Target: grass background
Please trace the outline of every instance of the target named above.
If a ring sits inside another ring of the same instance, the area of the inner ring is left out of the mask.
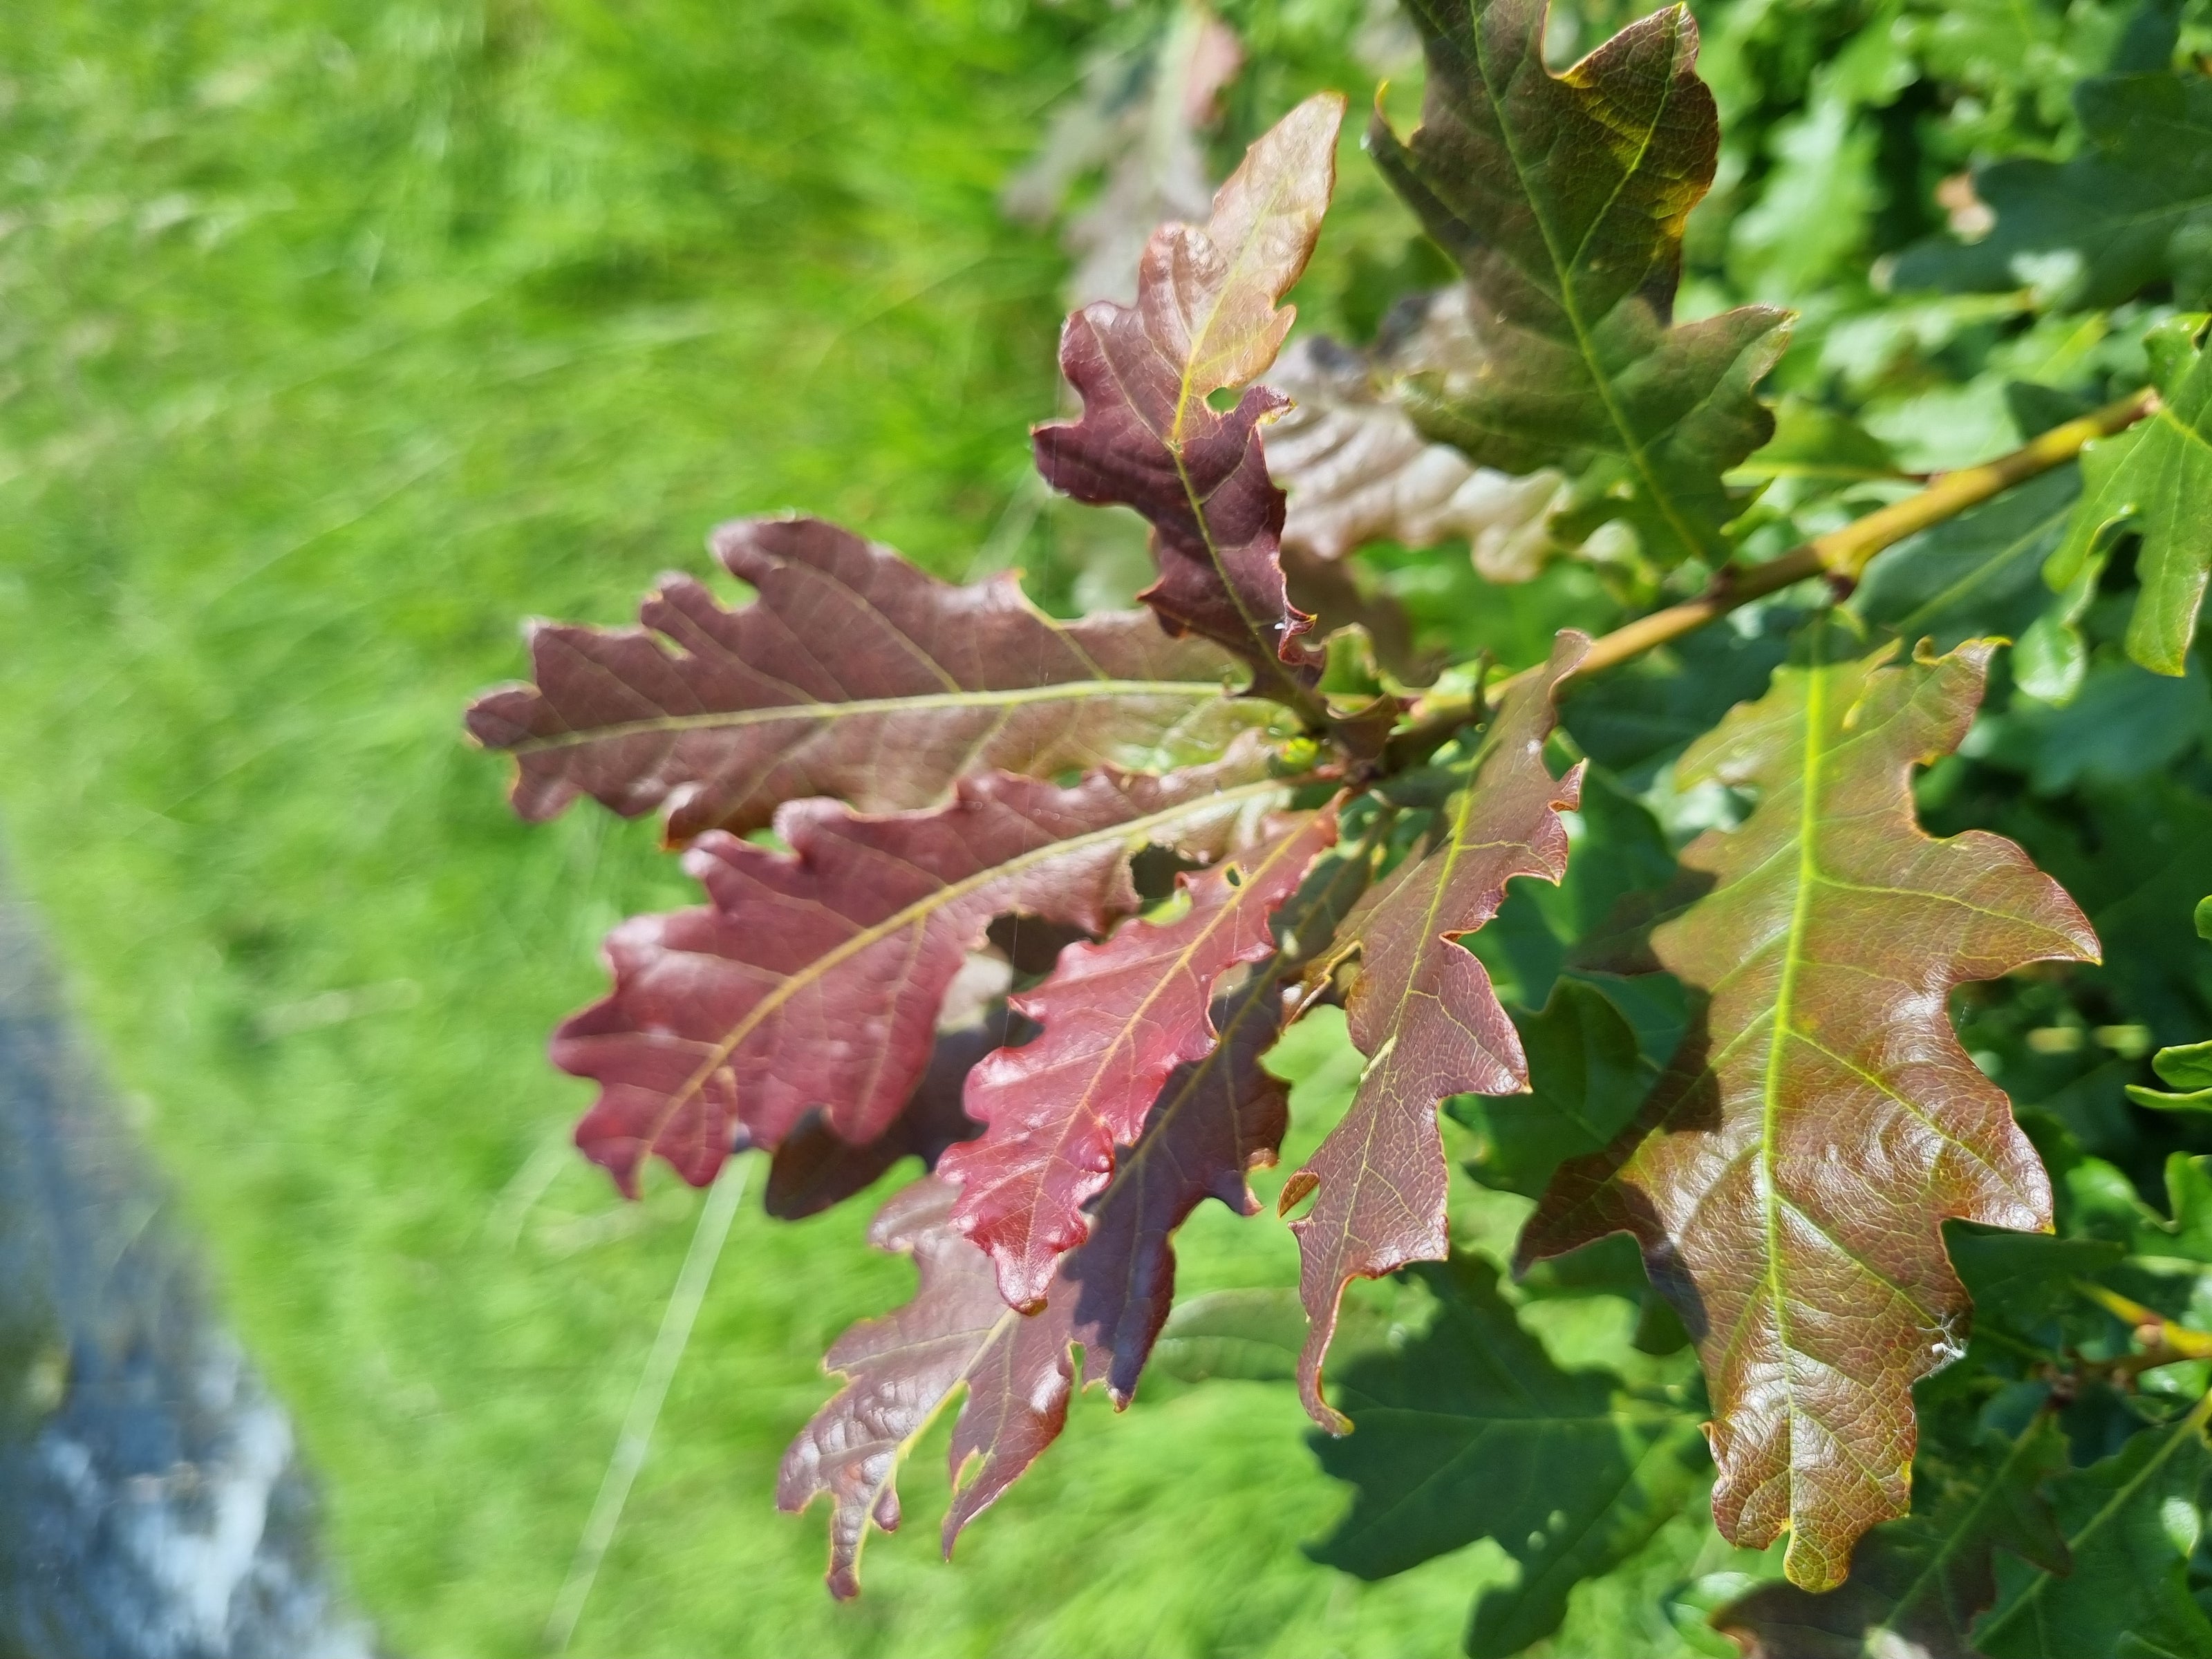
[[[1021,558],[1062,601],[1080,568],[1127,572],[1127,530],[1035,507],[1024,430],[1054,408],[1060,254],[994,206],[1111,9],[1007,0],[80,0],[0,16],[0,819],[17,877],[46,910],[71,988],[326,1486],[333,1553],[395,1651],[484,1656],[535,1652],[696,1216],[698,1195],[662,1179],[633,1207],[565,1148],[586,1089],[543,1062],[547,1028],[600,989],[597,940],[624,913],[689,901],[653,830],[584,811],[527,831],[503,807],[504,766],[459,742],[459,712],[472,690],[521,671],[517,619],[532,612],[612,623],[719,518],[797,505],[861,526],[949,575]],[[1063,1443],[940,1566],[941,1426],[907,1474],[908,1529],[870,1547],[866,1597],[839,1608],[821,1590],[822,1519],[773,1513],[775,1459],[827,1390],[817,1359],[840,1328],[902,1297],[910,1272],[864,1249],[865,1201],[797,1227],[740,1216],[574,1649],[590,1654],[1397,1654],[1452,1650],[1471,1590],[1501,1571],[1488,1545],[1364,1586],[1300,1557],[1346,1501],[1312,1465],[1287,1389],[1231,1383],[1146,1397],[1121,1418],[1087,1398]],[[1282,1],[1242,15],[1256,62],[1236,94],[1255,121],[1345,76],[1341,45],[1364,7]],[[1686,1524],[1627,1577],[1581,1593],[1560,1652],[1673,1650],[1659,1597],[1711,1545]],[[1347,149],[1348,214],[1309,285],[1309,312],[1358,313],[1387,274],[1360,236],[1389,210]],[[1187,1286],[1291,1279],[1288,1236],[1210,1208],[1189,1235]],[[1297,1140],[1310,1146],[1347,1080],[1319,1027]]]

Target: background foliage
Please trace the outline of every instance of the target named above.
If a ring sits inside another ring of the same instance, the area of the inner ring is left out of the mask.
[[[1095,50],[1149,39],[1162,9],[994,4],[718,6],[573,1],[402,6],[23,7],[0,23],[0,811],[88,1011],[330,1487],[337,1552],[395,1647],[426,1652],[534,1651],[699,1201],[659,1175],[629,1209],[566,1146],[581,1089],[543,1067],[541,1033],[600,988],[595,945],[617,917],[688,898],[647,828],[579,813],[526,835],[454,727],[468,692],[518,667],[512,617],[529,611],[613,621],[717,519],[795,505],[855,525],[952,577],[1018,563],[1060,608],[1127,599],[1143,562],[1130,526],[1048,503],[1031,484],[1025,428],[1058,405],[1052,350],[1066,263],[1048,234],[1009,223],[996,198]],[[776,1452],[823,1394],[817,1358],[838,1329],[903,1295],[907,1269],[863,1248],[864,1201],[789,1229],[744,1212],[577,1645],[620,1652],[1389,1652],[1433,1649],[1508,1557],[1486,1541],[1371,1585],[1303,1559],[1349,1500],[1296,1446],[1301,1414],[1279,1382],[1151,1385],[1126,1418],[1084,1399],[1066,1438],[941,1571],[926,1526],[872,1547],[870,1596],[834,1609],[819,1595],[817,1528],[768,1512]],[[1894,302],[1873,278],[1943,223],[1945,183],[1971,161],[2076,154],[2075,82],[2137,52],[2179,62],[2212,35],[2158,7],[1735,3],[1698,7],[1725,136],[1720,185],[1692,222],[1682,316],[1770,301],[1803,313],[1766,395],[1786,399],[1759,548],[1778,549],[1907,487],[1894,476],[1979,459],[2147,375],[2141,301],[2110,310],[2059,264],[2038,285]],[[2186,918],[2212,865],[2202,746],[2212,714],[2201,670],[2157,680],[2123,660],[2124,569],[2085,599],[2086,684],[2066,707],[1994,696],[1965,752],[1923,781],[1931,828],[1981,823],[2021,838],[2090,913],[2109,967],[1972,990],[1962,1028],[2037,1133],[2081,1229],[2132,1238],[2187,1131],[2124,1103],[2150,1048],[2212,1032],[2212,981]],[[1728,1652],[1703,1615],[1780,1568],[1722,1545],[1694,1504],[1611,1577],[1577,1590],[1553,1652]],[[1525,587],[1385,547],[1370,559],[1439,643],[1529,664],[1563,623],[1601,629],[1659,592],[1659,574],[1562,564]],[[1388,63],[1401,109],[1419,83],[1389,15],[1346,0],[1224,6],[1251,55],[1214,139],[1218,163],[1315,87],[1362,92]],[[1444,270],[1349,140],[1339,203],[1297,300],[1304,323],[1364,341],[1395,295]],[[1535,1006],[1604,895],[1570,884],[1510,903],[1484,946],[1507,998]],[[1524,1307],[1554,1364],[1609,1362],[1660,1388],[1683,1368],[1632,1349],[1638,1309],[1601,1297]],[[1288,1281],[1291,1241],[1207,1207],[1182,1237],[1186,1291]],[[1660,772],[1649,715],[1673,693],[1655,672],[1583,702],[1577,740],[1637,790]],[[1357,1066],[1326,1012],[1291,1041],[1293,1169],[1346,1102]],[[1869,434],[1855,473],[1792,466],[1788,440],[1819,405]],[[1455,1237],[1502,1260],[1527,1203],[1455,1186]],[[2064,473],[2012,499],[2031,577],[2075,486]],[[1589,4],[1555,21],[1554,61],[1590,46],[1640,8]],[[1894,579],[1865,601],[1940,634],[1942,585]],[[1379,1286],[1364,1306],[1437,1335],[1423,1285]],[[1759,672],[1781,655],[1747,622],[1711,672]],[[909,1471],[908,1508],[933,1513],[940,1460],[927,1448]],[[1658,801],[1673,832],[1711,807]]]

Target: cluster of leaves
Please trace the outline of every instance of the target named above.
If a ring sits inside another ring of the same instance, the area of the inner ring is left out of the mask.
[[[1475,1606],[1468,1650],[1510,1655],[1559,1629],[1574,1590],[1673,1535],[1711,1540],[1672,1605],[1684,1644],[1770,1656],[2211,1654],[2212,975],[2185,921],[2212,854],[2212,699],[2191,652],[2212,552],[2212,385],[2201,305],[2212,284],[2212,92],[2175,9],[1717,5],[1711,87],[1684,8],[1630,21],[1570,66],[1539,0],[1408,0],[1425,67],[1418,125],[1378,104],[1365,143],[1452,281],[1406,295],[1365,343],[1287,337],[1334,185],[1343,100],[1316,94],[1263,132],[1196,223],[1153,229],[1127,291],[1069,317],[1060,357],[1081,413],[1035,432],[1037,470],[1063,495],[1140,514],[1156,568],[1139,609],[1056,620],[1004,576],[959,587],[817,520],[744,520],[712,538],[748,604],[668,577],[632,629],[536,626],[532,684],[486,694],[469,729],[518,761],[517,810],[542,819],[585,793],[623,816],[660,814],[706,903],[623,923],[606,945],[613,991],[560,1028],[556,1063],[599,1086],[577,1140],[631,1195],[653,1158],[703,1186],[736,1151],[766,1152],[772,1213],[812,1214],[919,1158],[869,1235],[917,1267],[915,1298],[832,1347],[843,1384],[787,1455],[779,1502],[831,1501],[831,1589],[853,1595],[867,1532],[897,1526],[902,1462],[955,1402],[945,1547],[1060,1433],[1079,1377],[1127,1404],[1146,1370],[1293,1381],[1353,1502],[1317,1558],[1373,1577],[1488,1538],[1516,1565]],[[1297,1289],[1176,1300],[1174,1235],[1207,1196],[1246,1216],[1290,1121],[1268,1053],[1290,1024],[1338,1006],[1358,1087],[1280,1194],[1303,1262]],[[1214,20],[1182,15],[1164,58],[1211,100],[1236,62]],[[1553,1304],[1622,1315],[1603,1364],[1561,1348]],[[1370,1293],[1413,1310],[1378,1342]]]

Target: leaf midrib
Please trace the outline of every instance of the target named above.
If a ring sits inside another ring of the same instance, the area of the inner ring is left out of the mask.
[[[632,736],[687,731],[719,730],[951,709],[1014,708],[1062,701],[1164,696],[1185,697],[1195,702],[1224,697],[1224,688],[1219,681],[1102,679],[1060,683],[1047,686],[922,694],[836,702],[801,702],[754,708],[658,716],[529,738],[511,746],[511,752],[520,754],[583,746]]]
[[[1767,1255],[1766,1291],[1782,1360],[1780,1373],[1790,1425],[1790,1477],[1791,1514],[1797,1511],[1796,1427],[1800,1414],[1790,1356],[1792,1352],[1781,1273],[1781,1211],[1775,1151],[1781,1109],[1783,1058],[1791,1030],[1796,976],[1804,958],[1802,947],[1820,874],[1813,834],[1816,820],[1826,710],[1826,677],[1817,655],[1806,679],[1803,757],[1800,776],[1797,880],[1770,1032],[1770,1048],[1763,1084],[1759,1153],[1761,1206]]]
[[[779,982],[732,1026],[670,1099],[641,1141],[647,1155],[653,1151],[668,1126],[756,1029],[799,990],[817,982],[845,961],[942,908],[1035,865],[1104,842],[1133,836],[1188,815],[1218,810],[1226,803],[1249,799],[1285,788],[1289,781],[1270,779],[1203,795],[1156,811],[1051,842],[933,890],[882,921],[867,926]]]
[[[2203,1433],[2208,1415],[2212,1415],[2212,1394],[2209,1394],[2171,1430],[2166,1441],[2131,1479],[2122,1484],[2078,1532],[2064,1539],[2070,1558],[2081,1543],[2104,1527],[2179,1447],[2188,1437]],[[2033,1583],[2008,1606],[1993,1613],[1989,1623],[1974,1632],[1976,1643],[1981,1644],[2014,1619],[2021,1610],[2037,1600],[2057,1575],[2038,1567]]]
[[[1703,552],[1706,544],[1691,529],[1656,474],[1639,436],[1632,430],[1601,362],[1575,293],[1571,258],[1563,253],[1546,206],[1532,185],[1530,173],[1494,82],[1484,33],[1478,23],[1472,30],[1474,53],[1496,118],[1500,137],[1553,265],[1562,310],[1572,331],[1577,349],[1626,454],[1644,483],[1652,501],[1686,549]],[[1667,88],[1630,164],[1623,167],[1607,211],[1649,149],[1660,119],[1674,99],[1674,77],[1670,75]],[[1573,87],[1543,64],[1540,49],[1531,53],[1536,71],[1558,87]],[[1589,234],[1595,234],[1603,212],[1594,219]]]

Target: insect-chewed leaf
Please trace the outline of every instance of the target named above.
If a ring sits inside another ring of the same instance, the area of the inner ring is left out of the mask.
[[[1002,1292],[1012,1305],[1031,1309],[1042,1297],[1060,1256],[1088,1236],[1083,1206],[1110,1180],[1117,1148],[1134,1142],[1172,1070],[1206,1057],[1218,1037],[1208,1012],[1216,981],[1235,966],[1256,961],[1273,949],[1269,919],[1298,887],[1309,866],[1336,838],[1336,813],[1332,806],[1261,847],[1182,880],[1190,908],[1172,922],[1130,921],[1102,944],[1071,945],[1042,985],[1012,999],[1013,1007],[1043,1027],[1036,1041],[988,1055],[968,1077],[965,1110],[986,1132],[945,1157],[942,1173],[963,1187],[954,1223],[995,1260]]]
[[[1493,1270],[1471,1257],[1421,1271],[1440,1305],[1428,1330],[1401,1349],[1376,1348],[1346,1366],[1339,1393],[1358,1416],[1355,1432],[1317,1448],[1323,1469],[1358,1487],[1351,1511],[1313,1553],[1322,1562],[1370,1579],[1395,1573],[1484,1537],[1494,1539],[1522,1567],[1517,1583],[1486,1590],[1475,1608],[1467,1650],[1474,1659],[1504,1659],[1557,1629],[1575,1583],[1606,1573],[1640,1549],[1697,1489],[1705,1462],[1692,1415],[1663,1400],[1637,1399],[1604,1371],[1562,1371],[1498,1293]]]
[[[1310,97],[1258,141],[1217,196],[1208,225],[1168,224],[1154,234],[1142,260],[1135,307],[1101,301],[1069,317],[1061,341],[1062,370],[1084,399],[1083,419],[1040,427],[1033,435],[1038,469],[1053,486],[1085,502],[1127,504],[1151,521],[1160,578],[1142,597],[1170,628],[1218,641],[1256,665],[1259,690],[1299,698],[1318,676],[1320,656],[1300,639],[1311,621],[1288,604],[1278,553],[1285,499],[1269,477],[1256,428],[1285,403],[1266,387],[1252,386],[1226,416],[1209,406],[1210,393],[1250,383],[1273,362],[1295,313],[1276,304],[1305,268],[1334,183],[1334,148],[1344,107],[1338,94]]]
[[[775,1146],[817,1105],[839,1137],[862,1144],[880,1135],[908,1097],[929,1060],[938,1010],[968,948],[980,944],[994,915],[1020,911],[1097,933],[1136,906],[1128,854],[1151,842],[1207,858],[1247,840],[1255,820],[1281,802],[1284,786],[1267,779],[1265,757],[1248,744],[1218,763],[1152,778],[1100,772],[1068,788],[999,772],[960,781],[951,805],[926,812],[864,817],[823,799],[787,803],[775,819],[788,854],[710,830],[686,854],[685,867],[708,888],[708,907],[625,921],[606,942],[615,992],[560,1027],[551,1049],[557,1066],[602,1083],[601,1097],[577,1128],[578,1144],[634,1194],[640,1164],[656,1152],[696,1185],[713,1179],[738,1127],[754,1145]]]
[[[1373,1278],[1413,1261],[1443,1258],[1448,1171],[1436,1114],[1443,1097],[1461,1092],[1507,1093],[1527,1087],[1527,1067],[1519,1040],[1480,961],[1457,941],[1494,916],[1511,877],[1561,878],[1569,847],[1559,811],[1578,800],[1580,767],[1555,780],[1542,757],[1555,720],[1555,689],[1589,649],[1586,635],[1563,631],[1546,668],[1504,701],[1468,785],[1446,808],[1438,843],[1426,856],[1401,867],[1346,924],[1361,951],[1362,967],[1347,1003],[1348,1031],[1368,1063],[1350,1111],[1282,1190],[1284,1210],[1317,1193],[1311,1212],[1291,1224],[1301,1247],[1301,1291],[1311,1325],[1300,1369],[1300,1392],[1310,1414],[1334,1433],[1349,1425],[1322,1398],[1322,1370],[1344,1286],[1354,1277]]]
[[[2118,1453],[2088,1467],[2063,1473],[2050,1483],[2050,1498],[2071,1561],[2070,1573],[2006,1558],[1998,1560],[1998,1604],[1972,1631],[1973,1651],[1987,1659],[2070,1659],[2089,1654],[2190,1655],[2212,1654],[2212,1623],[2190,1593],[2190,1565],[2202,1528],[2212,1455],[2204,1440],[2209,1397],[2175,1423],[2136,1432]]]
[[[1979,1449],[1970,1467],[1952,1473],[1936,1489],[1920,1492],[1919,1514],[1876,1528],[1859,1547],[1848,1580],[1839,1589],[1816,1595],[1784,1583],[1765,1585],[1716,1613],[1711,1621],[1755,1659],[1861,1659],[1861,1656],[1913,1655],[1927,1659],[1978,1659],[1968,1633],[1972,1622],[1996,1601],[1997,1553],[2002,1549],[2047,1572],[2069,1571],[2069,1553],[2041,1490],[2043,1480],[2067,1467],[2067,1443],[2054,1417],[2040,1413],[2016,1439]]]
[[[1567,526],[1625,516],[1661,563],[1726,556],[1721,528],[1739,509],[1721,475],[1766,441],[1774,423],[1752,391],[1784,343],[1786,313],[1755,305],[1680,326],[1669,325],[1685,219],[1711,184],[1718,153],[1718,121],[1711,94],[1695,74],[1697,27],[1679,4],[1631,25],[1567,72],[1555,77],[1544,65],[1545,0],[1412,0],[1430,63],[1421,127],[1402,143],[1378,112],[1370,130],[1370,147],[1392,184],[1468,276],[1480,359],[1468,371],[1417,378],[1407,403],[1421,428],[1483,464],[1520,473],[1593,453],[1602,459],[1582,483],[1583,507],[1563,521]]]
[[[1753,1548],[1792,1528],[1785,1570],[1804,1589],[1840,1584],[1858,1534],[1905,1510],[1916,1434],[1910,1386],[1959,1353],[1968,1299],[1944,1254],[1940,1225],[1951,1218],[2027,1231],[2051,1225],[2050,1182],[2005,1100],[1959,1046],[1946,1013],[1952,989],[2039,960],[2094,960],[2098,942],[2075,904],[2012,843],[1978,830],[1935,841],[1914,821],[1912,770],[1954,748],[1972,720],[1993,647],[1977,641],[1942,658],[1892,662],[1892,653],[1783,671],[1764,699],[1739,707],[1676,764],[1680,787],[1711,781],[1764,792],[1741,829],[1706,833],[1684,852],[1684,866],[1711,888],[1651,935],[1654,956],[1692,995],[1690,1031],[1636,1122],[1607,1152],[1562,1167],[1522,1237],[1523,1264],[1623,1230],[1638,1236],[1652,1276],[1698,1340],[1715,1409],[1716,1516],[1724,1534]]]
[[[2146,286],[2170,277],[2192,254],[2180,239],[2202,236],[2203,208],[2212,193],[2212,83],[2201,75],[2160,72],[2105,75],[2081,82],[2074,94],[2085,147],[2068,161],[2013,156],[1983,167],[1973,178],[1975,195],[1995,216],[1995,228],[1974,243],[1933,240],[1909,249],[1899,261],[1890,285],[1896,289],[2007,290],[2062,266],[2057,284],[2067,308],[2102,309],[2127,301]]]
[[[1158,772],[1212,756],[1238,731],[1267,720],[1266,706],[1224,695],[1232,661],[1204,641],[1172,639],[1145,612],[1112,613],[1062,623],[1031,606],[1011,574],[957,587],[918,570],[894,552],[817,519],[759,519],[724,525],[711,540],[720,562],[757,590],[757,602],[732,611],[693,579],[670,576],[641,609],[641,628],[609,629],[538,623],[530,635],[536,684],[489,692],[470,709],[469,729],[482,743],[517,755],[516,808],[526,819],[547,819],[583,793],[627,817],[668,808],[672,836],[685,840],[711,827],[742,833],[765,825],[782,801],[819,794],[872,811],[912,810],[942,801],[957,776],[992,768],[1042,776],[1099,766]]]
[[[2196,336],[2204,319],[2174,319],[2154,330],[2149,343],[2161,398],[2151,419],[2087,448],[2083,457],[2084,489],[2064,542],[2052,556],[2045,574],[2053,586],[2067,587],[2081,580],[2114,532],[2128,528],[2142,538],[2136,566],[2141,588],[2125,639],[2130,656],[2156,672],[2182,675],[2212,564],[2212,524],[2200,505],[2212,492],[2212,366]]]

